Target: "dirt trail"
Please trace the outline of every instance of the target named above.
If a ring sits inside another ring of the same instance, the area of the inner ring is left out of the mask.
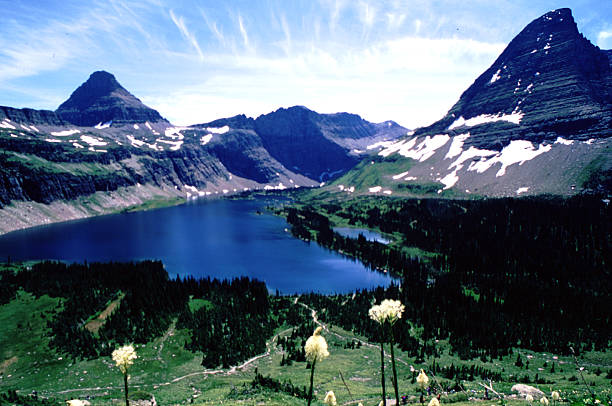
[[[247,368],[258,361],[266,358],[272,355],[277,348],[275,344],[279,336],[290,332],[294,327],[284,330],[274,335],[271,339],[266,342],[266,352],[255,356],[245,361],[241,364],[227,369],[213,369],[189,373],[175,378],[171,380],[154,384],[130,385],[131,388],[156,388],[164,386],[168,386],[189,378],[196,376],[219,375],[232,375]],[[362,345],[375,348],[379,346],[362,340],[352,335],[342,335],[338,333],[330,331],[325,324],[318,320],[316,311],[305,304],[299,302],[297,297],[293,304],[301,306],[310,311],[314,323],[322,327],[327,333],[342,339],[350,339],[360,342]],[[47,396],[59,395],[77,392],[91,392],[96,391],[119,390],[124,388],[121,386],[108,386],[106,387],[96,387],[68,389],[56,392],[45,392]],[[174,333],[176,323],[176,319],[163,336],[159,347],[157,359],[161,358],[163,347],[167,339]],[[408,363],[396,356],[396,361],[408,366]],[[385,355],[390,358],[390,354]]]

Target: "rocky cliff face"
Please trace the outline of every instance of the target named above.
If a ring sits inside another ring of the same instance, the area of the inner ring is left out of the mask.
[[[610,192],[612,172],[612,71],[608,52],[601,51],[579,33],[570,10],[560,9],[552,11],[533,21],[514,38],[489,69],[479,76],[444,117],[430,126],[417,129],[414,134],[398,142],[382,145],[378,165],[359,169],[370,173],[376,171],[376,176],[369,176],[379,184],[370,184],[365,193],[408,193],[426,191],[452,196],[482,195],[499,196],[546,193],[572,194],[584,191]],[[365,177],[352,174],[344,181],[343,188],[352,186],[347,181]]]
[[[80,86],[71,94],[70,98],[60,105],[56,112],[60,117],[70,123],[80,126],[94,126],[98,124],[110,123],[114,125],[166,121],[158,112],[146,106],[138,99],[121,86],[112,74],[104,71],[97,71],[92,74],[87,81]]]
[[[48,110],[37,110],[26,108],[20,109],[4,106],[0,106],[0,122],[4,122],[4,128],[11,129],[9,128],[15,124],[46,125],[59,126],[69,124],[59,117],[55,112]]]

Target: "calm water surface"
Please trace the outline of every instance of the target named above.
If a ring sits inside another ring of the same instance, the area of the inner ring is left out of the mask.
[[[392,241],[383,236],[379,233],[371,231],[367,229],[357,228],[342,227],[338,227],[333,229],[334,231],[345,237],[356,239],[362,234],[367,241],[379,242],[386,245]]]
[[[267,214],[256,214],[271,201],[257,200],[229,200],[201,201],[163,209],[105,216],[39,227],[10,233],[0,237],[0,257],[3,262],[9,256],[14,260],[54,259],[71,262],[122,261],[149,259],[161,259],[171,275],[202,277],[209,276],[222,279],[240,276],[247,276],[265,281],[270,290],[289,294],[316,291],[323,293],[346,292],[361,288],[390,285],[392,279],[388,276],[371,271],[359,263],[323,249],[313,243],[309,244],[294,238],[286,230],[288,226],[284,219]]]

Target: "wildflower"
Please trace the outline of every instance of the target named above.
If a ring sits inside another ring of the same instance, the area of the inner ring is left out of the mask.
[[[332,406],[336,406],[337,404],[336,398],[334,392],[332,391],[328,391],[330,392],[327,392],[324,399],[324,403],[327,405]]]
[[[306,358],[311,365],[310,383],[310,387],[308,395],[308,406],[310,406],[312,399],[313,383],[315,368],[317,362],[329,356],[328,347],[325,338],[320,335],[322,328],[320,326],[315,329],[312,336],[307,339],[304,349],[305,350]],[[334,398],[334,405],[335,403],[335,396]]]
[[[373,320],[381,324],[388,322],[393,325],[397,320],[401,318],[402,314],[404,311],[405,307],[400,301],[396,300],[384,299],[380,305],[374,305],[369,311],[369,317]]]
[[[384,349],[383,347],[384,325],[389,326],[392,364],[393,378],[393,383],[395,394],[396,404],[399,404],[399,397],[397,373],[395,364],[394,349],[394,341],[393,332],[390,326],[394,325],[396,321],[400,319],[405,308],[399,300],[384,299],[381,304],[372,306],[368,313],[370,318],[383,326],[383,334],[380,341],[381,347],[381,375],[382,397],[384,402],[386,397],[384,379]]]
[[[548,406],[549,404],[549,402],[547,398],[546,397],[542,397],[540,400],[540,403],[544,406]]]
[[[128,372],[128,368],[132,365],[134,361],[137,357],[134,347],[131,345],[127,345],[120,348],[114,350],[112,354],[112,358],[121,371],[124,377],[125,398],[126,406],[129,406],[128,393],[128,381],[129,377]]]
[[[534,400],[533,396],[531,394],[527,394],[526,397],[526,401],[530,403],[532,403]]]
[[[417,377],[417,382],[420,388],[423,389],[426,387],[429,381],[429,379],[427,375],[425,374],[423,369],[422,368],[418,376]]]
[[[77,399],[73,399],[71,400],[67,400],[66,402],[68,406],[85,406],[90,405],[90,402]]]
[[[551,398],[555,401],[559,401],[560,399],[560,395],[558,391],[553,391],[551,394]]]
[[[317,327],[314,332],[312,336],[307,339],[305,346],[306,359],[311,363],[321,360],[329,356],[328,347],[327,343],[324,337],[321,336],[322,327]]]
[[[428,405],[429,406],[440,406],[440,404],[439,400],[435,397],[433,397],[430,401]]]
[[[133,360],[137,358],[137,356],[133,346],[131,345],[127,345],[115,350],[114,350],[112,354],[112,358],[116,363],[116,364],[120,369],[123,374],[127,374],[127,369],[133,364]]]

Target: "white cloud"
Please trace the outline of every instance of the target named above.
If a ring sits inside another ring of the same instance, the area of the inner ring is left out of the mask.
[[[242,16],[238,14],[238,20],[239,28],[243,41],[244,47],[248,49],[250,48],[249,39],[249,37],[243,22]]]
[[[600,31],[597,37],[597,45],[602,49],[612,49],[612,31],[609,31],[604,30]]]
[[[173,11],[174,10],[170,10],[170,15],[172,20],[176,26],[179,30],[181,34],[194,48],[198,54],[200,60],[202,61],[204,60],[204,56],[197,40],[193,33],[189,31],[182,17],[177,17]]]
[[[359,114],[371,121],[380,122],[391,119],[410,127],[426,125],[440,118],[482,71],[488,67],[503,48],[503,44],[495,44],[454,38],[437,40],[412,37],[406,37],[397,40],[380,42],[363,50],[340,49],[333,45],[313,47],[311,43],[293,43],[292,53],[273,57],[248,53],[238,54],[206,54],[207,70],[205,82],[191,83],[181,88],[165,88],[141,98],[145,103],[157,109],[176,125],[185,125],[209,121],[222,117],[243,113],[252,116],[267,113],[278,108],[300,104],[323,113],[345,111]]]

